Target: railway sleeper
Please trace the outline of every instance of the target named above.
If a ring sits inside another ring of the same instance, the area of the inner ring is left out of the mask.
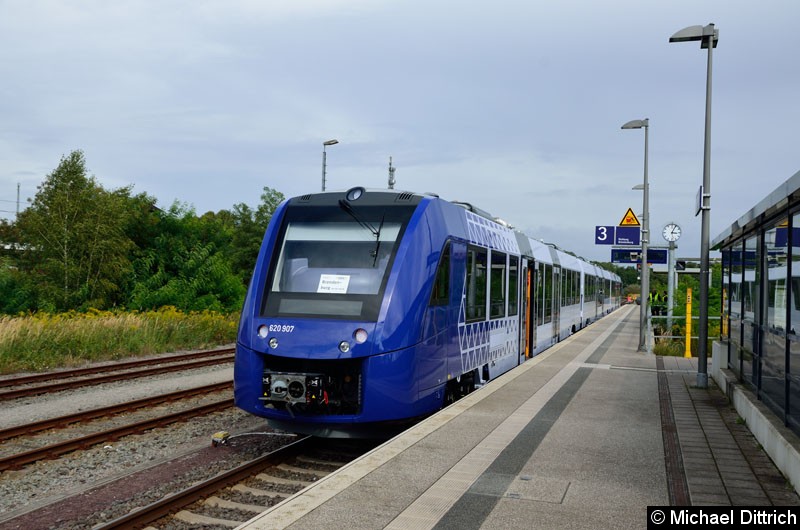
[[[323,478],[325,476],[330,473],[323,471],[316,471],[312,469],[298,467],[283,463],[276,466],[275,468],[283,471],[305,475],[310,476],[316,478],[314,480]]]
[[[223,526],[231,528],[235,528],[241,525],[243,521],[235,521],[227,519],[222,519],[198,514],[185,510],[181,510],[173,516],[176,519],[186,523],[194,525],[213,526]]]
[[[298,456],[296,459],[297,462],[300,462],[305,464],[326,467],[332,467],[337,469],[343,466],[345,464],[337,462],[333,462],[329,460],[325,460],[304,456]]]
[[[205,500],[204,504],[220,508],[240,510],[241,511],[252,512],[258,514],[266,510],[269,506],[261,505],[246,504],[228,500],[226,500],[216,496],[212,496]]]
[[[255,478],[263,482],[269,483],[290,485],[304,487],[314,483],[314,481],[307,481],[296,479],[292,479],[277,477],[272,476],[264,473],[259,473]]]
[[[282,492],[278,492],[257,488],[252,487],[240,484],[231,487],[231,490],[242,493],[246,493],[261,497],[278,498],[283,499],[288,498],[288,494]]]

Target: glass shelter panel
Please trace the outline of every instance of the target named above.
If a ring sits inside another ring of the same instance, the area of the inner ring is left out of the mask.
[[[741,243],[737,243],[730,251],[731,276],[730,283],[730,325],[729,332],[730,336],[729,351],[729,366],[737,375],[741,376],[741,355],[742,341],[741,337],[742,317],[743,264],[742,258],[743,250]]]
[[[722,250],[722,266],[721,289],[721,314],[720,337],[723,341],[729,339],[730,317],[730,279],[731,269],[730,260],[731,254],[730,250]]]
[[[791,252],[791,286],[788,304],[789,308],[787,325],[789,344],[789,352],[786,369],[788,373],[787,378],[787,405],[788,409],[787,422],[796,432],[800,432],[800,337],[798,332],[800,327],[800,213],[793,215],[791,222],[791,230],[789,237]]]
[[[758,236],[746,238],[743,258],[744,270],[742,288],[742,317],[743,321],[742,332],[742,379],[749,384],[755,386],[757,382],[757,364],[754,364],[754,357],[759,353],[759,331],[758,324],[760,315],[758,310],[759,296],[759,267]]]
[[[765,324],[762,345],[761,376],[760,387],[763,395],[772,408],[780,411],[784,410],[786,346],[787,348],[788,268],[787,239],[781,233],[789,229],[786,220],[782,220],[778,225],[765,232],[766,281],[765,286]]]

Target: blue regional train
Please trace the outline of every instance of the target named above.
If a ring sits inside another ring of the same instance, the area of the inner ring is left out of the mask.
[[[469,204],[445,201],[434,195],[357,187],[346,191],[309,194],[284,201],[276,210],[267,229],[241,315],[236,348],[234,381],[236,406],[266,419],[274,428],[326,437],[373,437],[391,434],[401,427],[430,414],[556,343],[620,306],[620,277],[521,233]]]

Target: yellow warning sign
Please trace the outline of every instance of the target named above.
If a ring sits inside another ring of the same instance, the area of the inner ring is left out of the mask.
[[[619,226],[640,226],[640,223],[638,219],[631,208],[628,209],[621,221],[620,220]]]

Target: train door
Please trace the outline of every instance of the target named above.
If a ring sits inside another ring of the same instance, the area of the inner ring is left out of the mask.
[[[528,262],[526,258],[521,258],[520,265],[520,311],[518,335],[519,335],[519,351],[521,362],[529,357],[528,331],[529,321],[528,315],[530,303],[528,292]]]
[[[551,299],[552,307],[553,336],[560,340],[560,317],[562,301],[561,290],[561,268],[556,265],[553,266],[552,285],[552,291],[553,295]]]
[[[527,324],[526,334],[528,346],[526,353],[526,357],[532,357],[537,348],[537,329],[539,318],[539,314],[541,310],[537,294],[540,288],[538,279],[539,275],[539,267],[538,263],[531,261],[527,272],[526,291],[526,296],[528,300],[528,309],[526,318]]]
[[[533,283],[535,276],[535,271],[533,268],[533,262],[523,258],[521,268],[521,303],[519,335],[520,351],[520,356],[524,359],[532,357],[536,347],[536,336],[535,332],[536,326],[536,300],[532,297],[536,291]]]

